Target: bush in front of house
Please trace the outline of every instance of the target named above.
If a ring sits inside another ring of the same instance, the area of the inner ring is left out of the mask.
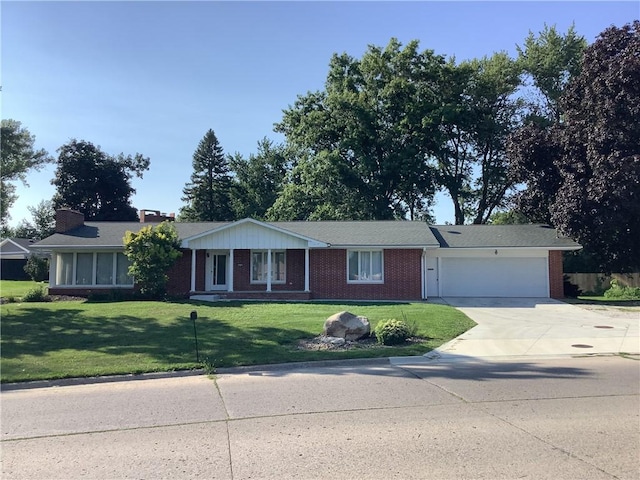
[[[620,286],[615,279],[611,281],[611,287],[604,292],[604,297],[609,299],[616,300],[640,300],[640,287]]]
[[[136,233],[131,231],[125,232],[124,243],[125,247],[124,252],[131,264],[128,270],[128,274],[134,277],[142,295],[151,299],[160,299],[165,296],[168,279],[166,272],[182,254],[180,250],[180,240],[174,225],[168,222],[163,222],[155,226],[146,226]]]
[[[397,345],[403,343],[412,336],[411,328],[404,321],[395,319],[391,319],[387,320],[383,320],[376,325],[374,332],[378,342],[384,345]]]
[[[30,278],[34,281],[38,282],[47,281],[49,274],[49,259],[35,255],[31,255],[28,259],[26,265],[24,266],[24,270]]]
[[[21,299],[24,302],[46,302],[51,301],[47,291],[46,287],[42,285],[39,285],[29,290]]]

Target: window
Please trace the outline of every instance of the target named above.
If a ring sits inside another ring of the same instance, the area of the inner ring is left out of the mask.
[[[113,285],[113,253],[97,253],[96,258],[96,285]]]
[[[383,256],[381,250],[373,250],[371,251],[348,251],[348,282],[353,283],[361,282],[362,283],[381,283],[384,281],[383,274]]]
[[[267,283],[268,267],[267,261],[268,255],[268,251],[253,251],[251,257],[251,269],[252,275],[251,279],[252,283]],[[286,279],[286,256],[284,251],[271,251],[271,282],[276,283],[284,283]]]
[[[76,260],[76,285],[93,285],[93,253],[78,253]]]
[[[130,263],[128,259],[123,253],[109,252],[83,253],[57,253],[56,284],[63,286],[101,286],[105,287],[120,286],[132,286],[134,282],[127,272]]]
[[[128,269],[131,263],[126,255],[122,253],[117,253],[116,256],[117,265],[116,274],[116,285],[133,285],[134,281],[133,277],[128,275]]]

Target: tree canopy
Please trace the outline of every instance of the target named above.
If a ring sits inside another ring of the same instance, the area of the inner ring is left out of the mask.
[[[235,218],[243,218],[266,219],[268,210],[275,202],[281,192],[290,161],[289,153],[283,145],[277,145],[265,138],[258,143],[258,150],[256,154],[251,154],[247,160],[239,154],[235,154],[230,160],[229,164],[231,170],[234,174],[231,192],[232,202]]]
[[[137,211],[131,204],[131,197],[135,192],[130,182],[134,175],[140,178],[149,167],[150,161],[137,152],[134,156],[121,154],[114,156],[109,155],[90,142],[73,139],[58,149],[59,154],[54,178],[51,182],[56,188],[53,200],[54,208],[68,207],[82,212],[87,220],[102,221],[133,221],[137,219]]]
[[[275,129],[285,134],[288,143],[301,151],[303,160],[292,169],[290,181],[291,187],[286,186],[271,214],[297,218],[336,218],[346,211],[352,219],[386,219],[403,216],[408,213],[415,217],[426,212],[432,201],[434,190],[432,170],[425,161],[433,151],[437,130],[436,116],[438,106],[437,89],[444,59],[430,51],[418,52],[418,43],[414,41],[404,47],[393,38],[385,48],[370,46],[360,60],[346,54],[334,55],[330,61],[325,90],[300,96],[292,107],[285,110],[283,119]],[[312,190],[311,203],[299,204],[300,193]],[[316,177],[317,172],[328,175],[323,178]],[[321,201],[315,205],[313,197]]]
[[[219,142],[213,130],[209,129],[199,143],[194,153],[192,162],[193,172],[188,183],[184,186],[182,200],[187,203],[180,211],[180,221],[221,221],[232,220],[234,216],[231,199],[231,181],[229,163]]]
[[[26,184],[26,176],[28,171],[32,169],[40,169],[43,165],[53,160],[46,151],[42,149],[37,150],[34,148],[35,138],[19,121],[4,118],[1,122],[0,139],[0,222],[4,228],[9,217],[9,210],[17,198],[15,191],[15,187],[11,182],[19,180]]]
[[[538,100],[529,103],[532,110],[532,116],[539,120],[554,121],[560,120],[561,110],[559,103],[562,94],[572,78],[580,73],[583,52],[587,45],[585,38],[577,34],[573,24],[564,35],[558,33],[555,26],[550,27],[545,24],[544,29],[536,37],[531,30],[522,47],[517,46],[518,56],[518,61],[524,72],[539,94]]]
[[[623,271],[640,266],[640,250],[637,245],[640,233],[640,105],[640,22],[636,21],[621,28],[613,27],[607,29],[585,50],[581,73],[569,84],[560,98],[563,120],[548,126],[529,125],[515,135],[510,145],[516,175],[528,186],[519,199],[521,210],[530,218],[547,219],[564,233],[579,241],[596,257],[604,271]]]

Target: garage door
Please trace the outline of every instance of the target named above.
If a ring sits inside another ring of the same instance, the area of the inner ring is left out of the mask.
[[[549,297],[547,259],[542,257],[536,258],[442,258],[440,277],[442,296],[461,297]]]

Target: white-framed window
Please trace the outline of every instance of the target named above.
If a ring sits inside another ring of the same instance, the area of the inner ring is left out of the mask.
[[[252,251],[251,256],[251,283],[266,283],[268,274],[268,251]],[[271,283],[285,283],[286,279],[286,251],[271,251]]]
[[[84,286],[107,287],[119,286],[128,287],[133,286],[134,282],[133,278],[127,273],[130,263],[127,257],[121,252],[80,252],[74,253],[66,252],[57,254],[56,269],[56,286]]]
[[[383,250],[349,250],[347,253],[347,278],[349,283],[384,283],[383,260]]]

